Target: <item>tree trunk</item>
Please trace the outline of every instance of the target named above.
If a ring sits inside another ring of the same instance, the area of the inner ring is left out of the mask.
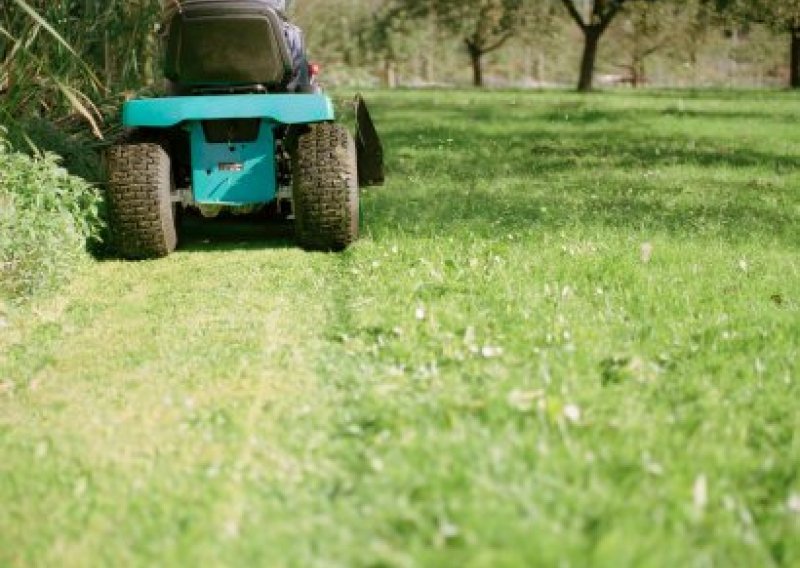
[[[640,86],[648,84],[648,79],[647,72],[644,59],[642,59],[639,64],[637,71],[637,87]]]
[[[435,80],[435,65],[433,56],[429,52],[424,56],[423,63],[423,77],[425,82],[429,85],[433,84]]]
[[[484,86],[482,63],[482,53],[475,54],[470,54],[472,64],[473,72],[473,86],[480,88]]]
[[[632,58],[629,70],[630,75],[628,78],[630,81],[631,88],[637,88],[645,84],[647,80],[646,75],[646,71],[644,61],[644,57],[641,55],[637,55]]]
[[[469,59],[472,63],[472,84],[476,87],[483,87],[483,57],[486,52],[481,47],[478,43],[469,38],[464,40],[467,47],[467,53],[469,53]]]
[[[791,30],[791,52],[790,75],[790,87],[794,89],[800,88],[800,27],[796,27]]]
[[[394,60],[390,58],[386,58],[384,61],[383,78],[383,84],[385,88],[391,89],[395,89],[397,85],[396,72],[396,68]]]
[[[537,56],[536,71],[536,78],[539,83],[544,83],[545,79],[546,70],[546,56],[544,51],[539,51]]]
[[[585,42],[581,64],[578,86],[578,91],[583,92],[591,91],[593,87],[593,80],[595,64],[597,56],[599,41],[603,30],[597,26],[589,26],[584,29]]]

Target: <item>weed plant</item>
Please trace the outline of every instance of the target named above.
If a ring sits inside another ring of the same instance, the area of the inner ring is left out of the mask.
[[[62,121],[58,123],[39,118],[23,118],[10,125],[7,135],[8,146],[14,150],[35,157],[45,154],[53,154],[59,157],[59,166],[71,174],[94,184],[102,183],[103,175],[101,154],[107,142],[94,137],[84,123],[75,121]],[[109,133],[113,138],[114,132]]]
[[[87,241],[97,237],[101,225],[99,214],[100,195],[98,191],[81,179],[68,174],[55,154],[41,154],[33,157],[11,151],[6,143],[0,140],[0,297],[13,300],[28,297],[41,290],[52,289],[61,284],[79,262],[86,257]]]

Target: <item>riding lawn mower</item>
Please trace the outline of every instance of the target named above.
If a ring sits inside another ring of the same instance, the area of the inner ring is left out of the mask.
[[[355,97],[356,137],[336,121],[332,100],[316,88],[307,93],[287,92],[293,69],[280,14],[259,0],[185,0],[166,24],[165,76],[170,86],[170,96],[127,101],[123,108],[124,137],[107,151],[109,223],[112,244],[123,257],[134,259],[164,257],[175,249],[178,241],[177,221],[184,209],[209,210],[250,210],[267,207],[283,218],[293,220],[298,244],[308,250],[335,251],[344,249],[359,237],[359,187],[383,183],[383,150],[363,98]]]

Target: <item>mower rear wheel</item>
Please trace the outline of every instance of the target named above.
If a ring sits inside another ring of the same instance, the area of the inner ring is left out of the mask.
[[[175,211],[171,199],[172,177],[170,157],[162,144],[157,142],[126,142],[114,146],[106,153],[109,178],[107,197],[109,209],[109,228],[112,244],[118,253],[128,259],[142,259],[164,257],[176,249],[177,237]]]
[[[294,207],[296,234],[299,244],[307,250],[330,251],[341,251],[358,239],[359,226],[359,192],[355,142],[345,127],[332,123],[317,123],[310,126],[308,131],[299,136],[294,157],[293,177],[294,181]]]

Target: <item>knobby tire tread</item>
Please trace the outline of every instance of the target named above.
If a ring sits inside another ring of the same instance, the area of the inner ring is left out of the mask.
[[[307,250],[324,251],[341,251],[358,239],[359,219],[359,193],[355,141],[344,126],[332,123],[318,123],[310,126],[308,131],[299,136],[294,162],[294,198],[296,235],[300,245]]]
[[[161,142],[135,141],[123,142],[110,148],[107,154],[109,180],[107,195],[109,214],[109,226],[112,245],[121,256],[131,259],[143,259],[165,257],[177,247],[177,237],[171,200],[171,173],[170,158]]]

